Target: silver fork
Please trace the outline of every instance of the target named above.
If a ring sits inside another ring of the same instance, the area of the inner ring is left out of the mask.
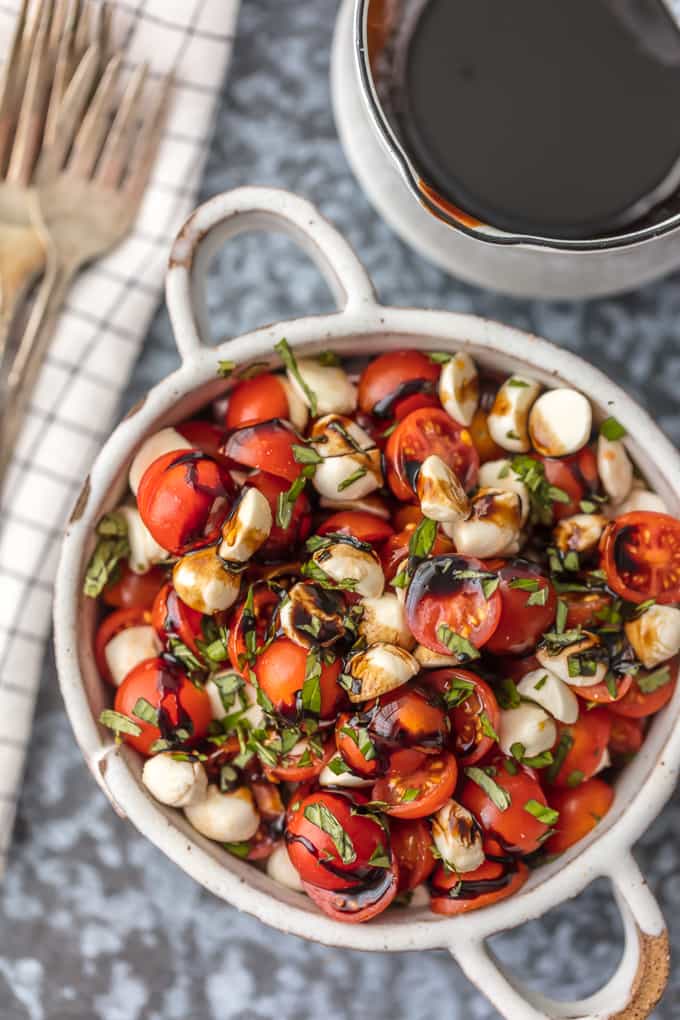
[[[23,0],[0,83],[0,360],[6,347],[12,322],[30,284],[43,269],[45,262],[44,244],[31,219],[29,191],[42,146],[53,139],[60,105],[76,68],[88,47],[93,28],[88,0],[42,0],[32,18],[28,17],[31,0]],[[110,28],[110,12],[106,6],[99,8],[94,32],[102,55],[106,53]]]
[[[145,104],[143,97],[147,68],[143,66],[133,73],[118,105],[117,81],[121,62],[120,54],[111,59],[88,107],[87,96],[96,71],[93,55],[86,54],[65,96],[56,124],[54,140],[41,157],[36,176],[37,187],[34,194],[35,218],[48,252],[45,277],[10,370],[0,410],[0,486],[3,481],[23,416],[67,291],[82,266],[105,253],[126,237],[134,222],[158,151],[173,79],[171,75],[162,80],[153,103]],[[111,113],[118,106],[112,125]]]

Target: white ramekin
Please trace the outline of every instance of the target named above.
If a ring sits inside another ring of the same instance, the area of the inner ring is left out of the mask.
[[[115,745],[97,720],[111,693],[99,677],[93,659],[94,603],[82,596],[82,579],[98,517],[117,503],[125,489],[128,464],[143,439],[158,428],[185,418],[230,386],[216,375],[217,358],[229,358],[239,364],[255,359],[276,362],[272,345],[284,335],[292,347],[307,354],[330,347],[342,354],[367,354],[405,347],[466,350],[480,363],[504,371],[527,371],[547,385],[574,384],[590,398],[598,418],[613,414],[628,429],[627,449],[675,514],[680,512],[680,456],[645,412],[606,376],[576,356],[534,336],[481,318],[447,312],[380,307],[370,280],[348,243],[305,201],[280,190],[244,188],[211,199],[188,219],[173,248],[167,280],[167,300],[183,367],[153,388],[112,434],[95,463],[68,524],[58,575],[54,614],[60,685],[74,732],[90,769],[115,809],[196,880],[223,899],[281,930],[334,946],[378,951],[446,948],[507,1020],[558,1018],[613,1018],[635,1020],[647,1016],[662,992],[668,975],[668,939],[663,917],[632,856],[631,847],[661,809],[674,788],[680,762],[680,686],[669,706],[657,717],[639,755],[618,779],[613,807],[593,833],[553,863],[534,871],[527,885],[510,900],[455,918],[440,918],[424,910],[393,911],[362,926],[345,925],[319,913],[309,898],[283,887],[196,833],[180,814],[151,800],[140,783],[141,762],[135,751]],[[597,995],[576,1003],[558,1003],[536,994],[505,973],[485,943],[488,936],[536,917],[579,892],[599,875],[611,879],[625,926],[626,947],[617,973]],[[240,232],[266,229],[291,235],[319,266],[337,298],[339,312],[274,324],[211,348],[203,287],[210,257],[221,243]]]

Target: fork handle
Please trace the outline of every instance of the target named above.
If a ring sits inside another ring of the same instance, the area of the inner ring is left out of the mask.
[[[17,311],[31,283],[44,268],[46,256],[44,246],[34,227],[29,227],[3,223],[0,227],[0,363],[5,355],[12,324]]]
[[[3,484],[24,417],[41,367],[54,332],[58,316],[73,278],[80,268],[78,264],[61,262],[56,258],[48,257],[47,269],[36,300],[10,369],[5,389],[0,398],[0,490]]]

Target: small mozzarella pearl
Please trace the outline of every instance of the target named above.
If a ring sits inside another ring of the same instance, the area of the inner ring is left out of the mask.
[[[629,496],[621,504],[613,506],[607,509],[607,514],[611,519],[631,512],[640,511],[648,511],[664,513],[668,513],[668,507],[664,500],[657,494],[645,488],[633,488]]]
[[[384,574],[377,554],[355,547],[349,542],[335,542],[324,548],[317,550],[313,555],[313,559],[329,578],[337,583],[347,580],[356,582],[352,592],[367,597],[377,597],[383,594],[384,586]]]
[[[440,401],[449,416],[462,425],[470,426],[479,402],[479,385],[477,369],[473,360],[469,355],[463,352],[458,352],[443,367],[441,372],[438,391]]]
[[[348,454],[326,458],[317,465],[312,480],[315,490],[323,497],[330,499],[341,496],[346,496],[348,500],[358,500],[367,496],[382,486],[383,482],[380,450],[376,449],[365,454]]]
[[[119,686],[131,670],[144,660],[157,657],[161,651],[162,645],[153,627],[146,624],[127,628],[115,635],[106,645],[104,654],[108,668],[115,686]]]
[[[589,660],[589,653],[600,646],[600,642],[595,636],[584,632],[584,637],[554,654],[550,654],[547,649],[539,649],[536,653],[536,657],[542,666],[548,669],[569,686],[588,688],[604,681],[607,670],[606,662],[596,662],[594,674],[586,674],[570,675],[569,668],[570,664],[578,663],[578,659]]]
[[[343,598],[334,593],[325,591],[314,583],[298,582],[289,589],[287,598],[280,604],[279,625],[286,637],[302,647],[309,648],[315,643],[324,646],[329,646],[346,634],[345,619],[346,608]]]
[[[341,756],[337,753],[322,770],[318,778],[319,785],[324,787],[335,786],[354,788],[370,786],[374,783],[374,779],[365,779],[349,771],[344,771],[337,774],[329,767],[332,762],[342,762]]]
[[[356,511],[365,511],[388,521],[391,519],[391,510],[379,496],[372,495],[358,499],[347,500],[343,499],[335,499],[327,497],[321,497],[320,502],[321,507],[325,509],[331,509],[341,511],[347,510]]]
[[[536,382],[520,376],[512,376],[500,387],[487,420],[488,431],[495,443],[503,449],[517,453],[529,452],[530,447],[528,424],[529,412],[540,391],[540,385]]]
[[[633,467],[622,440],[609,441],[604,435],[600,434],[598,438],[597,453],[597,461],[598,473],[604,490],[613,504],[622,503],[630,494],[633,482]]]
[[[135,455],[129,470],[129,486],[135,496],[142,477],[148,467],[157,459],[163,455],[178,450],[189,450],[195,447],[172,427],[163,429],[146,439]]]
[[[470,503],[461,482],[449,466],[438,455],[430,455],[423,462],[416,478],[416,491],[420,504],[421,511],[425,517],[438,522],[452,523],[466,518],[470,511]]]
[[[571,689],[558,677],[547,669],[541,668],[529,672],[517,683],[517,690],[522,697],[539,705],[554,718],[561,722],[568,724],[573,724],[579,716],[579,706],[578,699]]]
[[[128,558],[128,565],[133,572],[140,575],[145,573],[154,565],[170,559],[170,554],[158,544],[146,527],[136,507],[122,506],[116,509],[125,518],[130,548],[130,554]]]
[[[578,553],[584,553],[594,550],[597,546],[603,531],[607,523],[607,518],[601,514],[578,514],[560,520],[553,530],[555,544],[563,552],[574,551]]]
[[[456,657],[437,652],[430,649],[423,645],[418,644],[413,651],[413,655],[422,668],[440,668],[459,665]]]
[[[204,798],[196,803],[188,805],[184,808],[185,815],[192,826],[200,833],[209,839],[221,842],[245,842],[254,836],[259,826],[260,818],[254,804],[252,795],[246,786],[229,793],[223,793],[216,785],[210,785]]]
[[[353,655],[346,664],[345,670],[357,683],[359,691],[349,691],[349,697],[352,702],[359,702],[377,697],[401,686],[414,677],[419,671],[419,663],[405,649],[386,643],[377,643]]]
[[[519,496],[521,504],[521,525],[524,526],[530,513],[530,497],[528,487],[512,469],[510,459],[501,459],[484,463],[480,466],[478,480],[480,487],[513,491]]]
[[[572,388],[560,388],[544,392],[534,403],[529,416],[529,431],[533,447],[544,456],[559,457],[572,454],[580,450],[589,441],[592,427],[592,411],[590,403],[584,395]]]
[[[287,377],[278,375],[276,377],[284,388],[288,402],[288,419],[293,426],[298,432],[302,433],[307,425],[309,414],[306,402],[302,400],[297,390],[292,386]]]
[[[257,702],[257,691],[250,683],[245,683],[239,690],[238,695],[235,699],[233,707],[227,712],[223,704],[218,685],[214,679],[209,679],[205,686],[205,690],[209,698],[213,718],[220,721],[228,714],[240,711],[243,705],[244,712],[241,718],[256,729],[262,726],[265,720],[265,716],[263,710]],[[229,673],[233,670],[227,670],[223,672]],[[214,675],[219,678],[220,673]]]
[[[462,874],[473,871],[480,867],[485,858],[481,833],[470,812],[454,800],[450,800],[433,815],[431,824],[434,844],[443,861],[457,872]]]
[[[177,562],[173,570],[173,584],[181,600],[194,609],[204,614],[211,614],[229,609],[237,599],[240,591],[240,575],[228,570],[218,556],[214,546],[185,555]]]
[[[176,759],[171,752],[163,752],[146,760],[143,768],[142,779],[145,786],[156,800],[168,806],[179,808],[199,803],[206,795],[208,783],[206,772],[202,764],[198,761]]]
[[[313,359],[298,359],[297,365],[300,376],[310,391],[315,395],[317,404],[317,413],[321,415],[333,413],[350,414],[357,408],[357,390],[342,367],[336,366],[324,366]],[[288,371],[288,380],[300,398],[309,406],[309,399],[293,374]]]
[[[554,747],[557,731],[554,721],[542,707],[532,704],[522,703],[518,707],[501,711],[499,745],[505,754],[510,755],[513,744],[520,743],[524,748],[524,756],[533,757]]]
[[[648,670],[671,658],[680,652],[680,609],[664,605],[653,605],[640,616],[625,625],[626,635],[638,658]]]
[[[480,489],[473,499],[471,505],[471,514],[468,519],[441,526],[446,534],[453,539],[458,553],[482,559],[507,554],[515,551],[518,546],[520,535],[521,509],[520,497],[516,493],[508,490],[488,489]]]
[[[267,860],[266,868],[268,876],[279,884],[287,888],[297,891],[303,891],[303,886],[298,872],[292,863],[286,846],[282,844],[274,849],[274,850]]]
[[[384,594],[377,598],[368,598],[362,599],[361,604],[363,611],[358,629],[361,636],[365,638],[368,644],[382,642],[399,646],[408,650],[412,649],[415,644],[415,639],[409,630],[403,603],[393,594]]]
[[[239,563],[248,561],[267,540],[273,526],[273,518],[269,502],[259,490],[248,486],[243,490],[241,499],[222,527],[222,540],[219,550],[219,556],[226,561]]]

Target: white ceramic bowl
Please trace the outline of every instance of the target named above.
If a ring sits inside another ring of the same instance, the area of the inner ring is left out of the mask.
[[[83,572],[93,545],[94,527],[101,514],[115,506],[125,488],[129,462],[142,440],[160,427],[183,420],[230,385],[216,375],[217,359],[227,357],[239,364],[255,359],[275,362],[272,345],[284,335],[293,348],[306,353],[331,348],[342,354],[368,354],[405,347],[466,350],[480,363],[496,369],[531,373],[547,385],[574,383],[590,398],[599,418],[613,413],[629,431],[628,450],[675,514],[680,513],[680,456],[643,410],[605,376],[579,358],[529,334],[481,318],[444,312],[381,307],[362,265],[342,237],[306,202],[284,191],[246,187],[214,198],[195,212],[179,234],[171,256],[166,296],[183,366],[156,386],[116,429],[96,461],[75,508],[64,541],[55,597],[55,632],[61,688],[73,729],[89,767],[114,808],[188,873],[213,893],[278,929],[331,945],[364,950],[448,949],[470,977],[508,1020],[582,1017],[635,1020],[647,1016],[664,988],[668,971],[668,939],[662,915],[629,850],[672,794],[680,762],[680,686],[669,706],[656,718],[640,754],[619,778],[613,807],[594,832],[554,863],[537,869],[520,893],[493,906],[455,918],[440,918],[424,910],[394,910],[362,926],[345,925],[321,914],[306,896],[286,889],[194,832],[179,813],[153,802],[140,783],[141,761],[134,751],[112,745],[111,734],[96,722],[109,700],[110,691],[97,675],[92,649],[97,607],[81,593]],[[536,917],[579,892],[598,876],[610,877],[625,925],[626,946],[618,972],[597,995],[576,1004],[549,1001],[506,976],[484,942],[488,936]],[[219,244],[241,232],[265,229],[291,234],[316,262],[337,297],[339,312],[269,326],[210,348],[203,284],[209,260]]]

